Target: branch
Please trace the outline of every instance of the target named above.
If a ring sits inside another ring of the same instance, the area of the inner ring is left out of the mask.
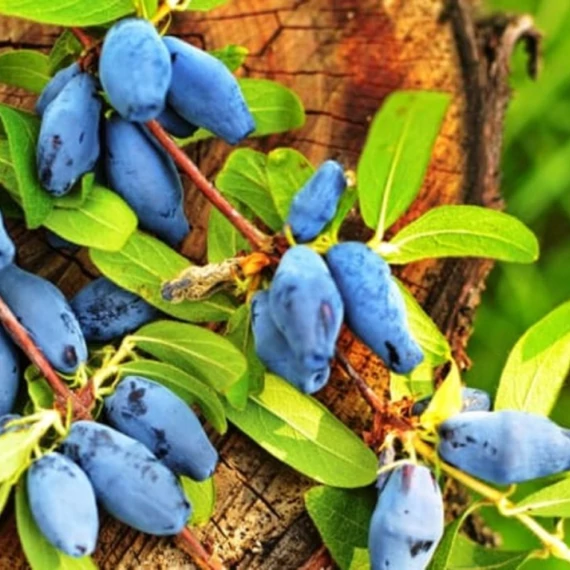
[[[61,407],[65,410],[69,401],[72,403],[74,415],[78,418],[87,419],[91,418],[89,402],[85,402],[66,385],[55,371],[42,352],[36,345],[26,330],[21,324],[1,297],[0,300],[0,320],[4,327],[9,333],[16,343],[23,350],[30,360],[40,371],[50,385],[55,394],[57,400]]]
[[[211,557],[191,530],[190,528],[186,527],[176,536],[176,541],[193,559],[201,570],[224,570],[224,566],[215,558]]]
[[[80,42],[85,49],[89,49],[92,46],[93,42],[92,38],[86,34],[84,32],[81,28],[73,27],[72,26],[71,31],[76,37]]]
[[[237,211],[206,178],[194,163],[160,125],[156,120],[145,123],[147,127],[164,149],[187,176],[191,179],[198,189],[208,200],[213,206],[217,208],[248,241],[254,250],[270,251],[272,244],[271,237],[263,233]]]

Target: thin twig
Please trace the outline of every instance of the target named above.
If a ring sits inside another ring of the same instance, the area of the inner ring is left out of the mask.
[[[48,361],[42,352],[36,345],[26,330],[20,323],[16,317],[1,297],[0,299],[0,320],[5,328],[14,340],[26,354],[30,360],[40,371],[52,388],[60,405],[65,409],[68,402],[72,403],[75,416],[85,419],[90,418],[90,411],[88,405],[79,398],[62,380]]]
[[[254,250],[270,251],[272,243],[271,237],[263,233],[237,211],[207,179],[193,162],[160,125],[156,120],[145,123],[147,127],[164,149],[182,170],[192,181],[213,206],[217,208],[248,241]]]
[[[328,551],[323,544],[303,565],[299,567],[299,570],[327,570],[333,568],[333,564],[330,555]]]
[[[194,560],[202,570],[225,570],[225,568],[220,561],[210,556],[198,539],[191,530],[190,528],[186,527],[177,535],[177,541],[180,545]]]
[[[85,49],[89,49],[92,46],[93,42],[92,38],[86,34],[84,32],[81,28],[73,27],[72,26],[71,31],[76,37],[80,42]]]

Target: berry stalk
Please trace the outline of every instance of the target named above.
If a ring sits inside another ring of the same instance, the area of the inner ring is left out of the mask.
[[[164,149],[187,176],[191,179],[198,189],[208,200],[213,206],[217,208],[248,241],[254,250],[271,251],[271,238],[262,232],[236,210],[206,178],[194,163],[165,131],[156,120],[145,123],[147,127]]]
[[[209,555],[195,535],[193,533],[190,528],[186,527],[177,535],[177,541],[188,553],[202,570],[224,570],[224,566],[217,560]]]

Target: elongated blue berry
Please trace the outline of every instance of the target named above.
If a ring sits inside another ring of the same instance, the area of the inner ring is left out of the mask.
[[[561,472],[570,469],[570,438],[566,432],[548,418],[526,412],[511,410],[502,410],[491,412],[478,411],[462,413],[447,420],[439,426],[440,441],[438,447],[438,453],[445,461],[478,478],[497,484],[509,484],[518,483]]]
[[[302,243],[310,241],[317,237],[328,223],[332,220],[336,212],[339,200],[346,187],[346,180],[342,166],[337,161],[329,160],[324,162],[296,195],[293,200],[285,223],[290,225],[292,233],[296,241]]]
[[[42,116],[47,106],[55,99],[70,80],[81,73],[80,65],[76,62],[58,71],[46,85],[36,103],[35,109],[38,115]]]
[[[54,367],[65,373],[73,373],[81,363],[87,360],[87,347],[77,319],[63,295],[56,286],[42,278],[12,265],[0,272],[0,295],[27,331],[35,343]]]
[[[169,105],[182,117],[191,124],[204,128],[231,144],[236,144],[253,132],[255,124],[236,79],[222,62],[208,53],[172,36],[165,36],[164,42],[171,56],[172,66],[172,79],[167,98]]]
[[[6,231],[2,214],[0,213],[0,271],[9,265],[13,263],[15,256],[15,248],[14,244],[12,240]]]
[[[121,20],[111,28],[104,39],[99,65],[100,80],[112,105],[122,117],[130,121],[145,122],[156,118],[163,110],[172,72],[169,54],[154,26],[147,20],[135,18]]]
[[[155,382],[139,376],[126,376],[118,385],[114,393],[105,400],[105,408],[109,422],[118,430],[144,444],[166,465],[176,473],[201,481],[213,476],[218,460],[218,453],[209,440],[197,417],[187,404],[167,388]]]
[[[281,260],[269,291],[269,299],[271,315],[277,327],[285,337],[290,347],[304,368],[316,371],[327,367],[334,354],[337,339],[343,319],[343,302],[335,283],[323,259],[307,246],[297,246],[288,250]]]
[[[20,368],[18,355],[15,347],[12,341],[4,330],[0,328],[0,416],[5,416],[11,412],[14,406],[19,386]]]
[[[56,548],[72,557],[81,557],[91,554],[96,546],[99,524],[95,493],[85,473],[72,461],[60,453],[51,452],[33,463],[27,473],[27,488],[31,512],[36,523],[47,540]]]
[[[188,122],[174,111],[168,104],[157,118],[157,120],[164,129],[174,136],[180,138],[187,138],[193,135],[197,131],[198,127]]]
[[[123,289],[104,277],[100,277],[87,285],[71,300],[70,304],[78,320],[87,342],[109,342],[132,332],[157,317],[159,312],[140,297]]]
[[[346,320],[349,327],[366,345],[379,355],[390,369],[400,374],[409,373],[423,360],[423,352],[411,335],[408,326],[404,301],[400,292],[390,273],[390,269],[386,262],[364,244],[359,242],[347,242],[332,247],[327,253],[326,257],[328,265],[344,301]]]
[[[252,301],[252,324],[256,353],[265,366],[272,372],[283,378],[298,388],[302,392],[311,394],[321,389],[328,381],[330,370],[328,364],[316,370],[306,368],[294,354],[285,337],[279,330],[271,317],[269,303],[269,291],[257,292]]]
[[[68,436],[62,445],[63,453],[76,462],[87,475],[94,489],[97,499],[106,510],[117,519],[140,531],[156,535],[176,535],[183,529],[191,513],[191,508],[175,475],[150,452],[143,444],[106,426],[90,421],[78,421],[73,424]]]
[[[380,491],[369,529],[369,546],[371,566],[372,570],[426,570],[436,548],[443,535],[444,523],[443,503],[440,490],[430,470],[423,466],[415,465],[406,465],[395,468]]]
[[[101,109],[101,102],[97,94],[95,80],[87,73],[80,73],[70,80],[44,111],[37,145],[37,162],[38,176],[43,187],[55,196],[60,196],[68,192],[79,177],[93,169],[99,154],[99,121]]]
[[[106,123],[106,169],[111,188],[124,198],[137,214],[141,227],[154,233],[172,246],[177,246],[187,234],[190,228],[183,209],[183,190],[180,177],[172,160],[141,127],[115,116]]]

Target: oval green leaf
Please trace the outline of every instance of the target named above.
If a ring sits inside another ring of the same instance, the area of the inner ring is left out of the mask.
[[[495,402],[495,409],[515,409],[545,415],[550,414],[570,368],[570,302],[566,302],[551,312],[525,332],[512,349],[502,373]]]
[[[29,229],[36,229],[42,224],[49,214],[53,207],[53,200],[40,185],[36,170],[36,146],[40,123],[37,117],[5,105],[0,105],[0,120],[7,138],[10,155],[10,164],[2,164],[3,178],[7,175],[10,179],[9,189],[24,211],[26,224]],[[13,176],[9,176],[7,172],[11,167]]]
[[[137,347],[158,359],[170,364],[202,379],[216,391],[224,393],[245,374],[248,367],[244,356],[233,344],[223,337],[207,329],[184,323],[169,321],[158,321],[143,327],[130,337]]]
[[[27,90],[37,94],[41,92],[50,79],[50,68],[48,56],[36,51],[30,50],[12,50],[0,54],[0,83]]]
[[[532,552],[509,551],[487,548],[473,542],[463,536],[459,535],[456,540],[448,570],[518,570],[529,558]]]
[[[53,209],[44,222],[45,226],[59,236],[78,245],[96,248],[107,251],[119,251],[126,243],[137,227],[137,219],[134,213],[122,198],[110,190],[101,186],[94,186],[77,208],[71,209],[67,207]]]
[[[192,512],[189,524],[193,526],[202,526],[208,523],[212,516],[215,508],[216,495],[216,491],[214,479],[212,478],[199,482],[193,480],[186,477],[181,477],[180,480],[185,494],[192,506]]]
[[[221,435],[227,431],[227,425],[224,407],[216,392],[200,380],[180,369],[167,363],[144,359],[138,359],[120,366],[120,373],[122,377],[129,375],[137,375],[154,380],[165,386],[190,405],[197,404],[206,419]]]
[[[381,237],[386,229],[407,209],[419,192],[431,157],[432,148],[450,100],[450,95],[442,93],[417,91],[400,91],[390,95],[374,118],[357,168],[357,181],[361,212],[367,226],[377,231],[377,235]]]
[[[481,257],[521,263],[529,263],[538,259],[539,249],[538,242],[534,234],[519,220],[507,214],[486,208],[467,205],[454,205],[434,208],[407,226],[390,241],[388,246],[384,244],[383,257],[391,264],[403,264],[428,258],[449,257]]]
[[[0,14],[7,16],[14,16],[41,23],[65,26],[92,26],[113,21],[134,11],[134,5],[132,0],[99,0],[87,3],[83,0],[69,0],[63,2],[48,0],[0,0]]]
[[[113,252],[90,248],[90,257],[99,270],[108,278],[123,288],[136,294],[165,313],[185,321],[198,322],[223,321],[228,319],[234,310],[234,305],[228,297],[221,293],[200,301],[184,301],[175,305],[163,300],[160,292],[162,284],[166,281],[173,278],[189,266],[188,260],[157,239],[136,230],[131,236],[121,251]]]
[[[237,230],[233,224],[228,221],[226,217],[215,208],[211,208],[209,213],[207,247],[209,263],[218,263],[235,256],[241,251],[250,251],[251,247],[247,241]]]
[[[301,393],[288,383],[276,376],[266,374],[264,391],[259,395],[251,395],[245,410],[239,411],[228,405],[226,411],[229,420],[271,454],[303,474],[319,482],[338,487],[353,488],[369,485],[376,479],[377,460],[373,452],[349,429],[318,401]]]
[[[346,490],[323,486],[313,488],[305,494],[305,504],[309,515],[317,528],[326,547],[341,570],[370,570],[370,561],[368,547],[369,526],[376,500],[376,491],[371,489],[361,490]]]
[[[517,503],[515,509],[521,509],[532,516],[541,517],[551,517],[570,518],[570,477],[558,482],[543,488],[536,492],[529,495]]]

